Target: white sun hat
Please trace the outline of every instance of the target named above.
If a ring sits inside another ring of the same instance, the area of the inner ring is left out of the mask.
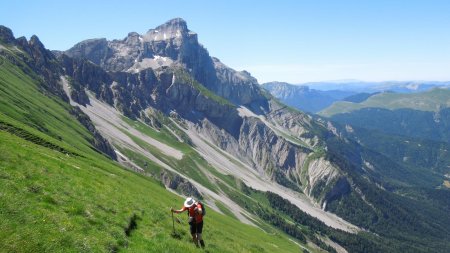
[[[190,208],[191,206],[195,204],[195,200],[191,197],[189,197],[185,200],[184,205],[186,208]]]

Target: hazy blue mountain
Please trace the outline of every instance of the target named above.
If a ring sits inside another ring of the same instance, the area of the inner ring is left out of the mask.
[[[354,80],[343,80],[340,81],[312,82],[300,84],[311,87],[312,89],[323,90],[336,90],[351,91],[359,93],[369,93],[389,91],[400,93],[412,93],[426,91],[438,87],[450,87],[450,82],[426,81],[393,81],[373,82],[369,82]]]
[[[384,133],[411,137],[436,141],[450,142],[450,108],[444,108],[435,112],[410,109],[397,109],[393,110],[378,108],[365,108],[353,111],[348,113],[336,114],[330,117],[331,119],[340,123],[372,130],[376,130]]]
[[[450,142],[450,89],[435,88],[428,91],[410,94],[388,93],[381,93],[373,95],[363,101],[356,101],[353,98],[353,102],[345,101],[338,102],[318,113],[323,116],[327,116],[334,121],[344,124],[388,134],[408,137],[441,142]]]
[[[325,91],[313,89],[307,86],[294,85],[286,83],[280,82],[271,82],[262,84],[262,87],[270,92],[274,96],[279,99],[284,103],[300,110],[308,112],[315,113],[331,105],[333,102],[341,100],[347,97],[355,94],[355,92],[349,91],[335,90],[331,90]]]
[[[347,113],[366,108],[382,108],[391,110],[402,109],[409,109],[434,112],[444,108],[450,107],[450,89],[442,88],[435,88],[424,92],[412,93],[400,93],[386,92],[375,94],[363,101],[356,103],[345,101],[338,101],[320,112],[319,113],[320,115],[329,117],[333,115]]]
[[[270,92],[274,96],[279,99],[284,103],[300,110],[313,113],[319,112],[329,107],[337,101],[343,101],[356,103],[360,103],[365,101],[371,97],[380,93],[399,93],[403,94],[418,93],[439,87],[443,88],[447,88],[450,83],[446,82],[377,82],[364,82],[353,80],[344,80],[346,81],[326,82],[308,83],[301,85],[296,85],[283,82],[271,82],[262,84],[262,87]],[[339,106],[344,103],[338,104]]]
[[[378,92],[374,92],[376,93],[358,93],[354,95],[349,96],[343,99],[342,101],[344,101],[356,103],[360,103],[365,101],[372,96],[378,94]]]

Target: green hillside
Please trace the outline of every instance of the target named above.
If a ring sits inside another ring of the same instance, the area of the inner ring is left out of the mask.
[[[182,235],[181,239],[171,238],[172,222],[169,210],[170,206],[179,207],[182,202],[181,198],[167,191],[161,184],[150,178],[126,170],[94,149],[90,143],[93,137],[70,113],[70,106],[59,98],[43,94],[39,79],[29,70],[25,73],[2,56],[0,60],[0,222],[0,244],[3,252],[117,252],[121,251],[140,252],[196,252],[197,250],[190,241],[184,214],[179,216],[184,224],[175,224],[177,231]],[[284,235],[272,229],[273,235],[258,228],[240,223],[236,219],[219,214],[209,209],[205,221],[204,237],[209,252],[300,252],[299,246]]]
[[[382,108],[392,110],[405,108],[424,111],[436,111],[442,108],[450,107],[450,89],[445,89],[437,88],[426,92],[409,94],[390,93],[388,92],[375,95],[360,103],[356,103],[344,101],[340,101],[336,102],[329,107],[318,113],[319,115],[329,117],[337,114],[350,112],[365,108]]]

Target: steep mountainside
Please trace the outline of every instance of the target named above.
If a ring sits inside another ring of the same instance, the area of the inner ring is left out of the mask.
[[[260,227],[270,233],[281,230],[285,232],[280,240],[282,245],[287,235],[303,245],[309,242],[308,250],[318,251],[319,247],[328,251],[370,252],[397,251],[424,252],[449,250],[449,206],[445,201],[447,192],[443,191],[435,201],[421,201],[437,185],[424,183],[421,174],[376,150],[369,149],[345,134],[339,126],[287,107],[263,90],[249,73],[232,70],[209,54],[198,42],[197,35],[188,29],[184,19],[174,19],[144,34],[130,33],[125,39],[109,41],[102,39],[82,41],[67,51],[51,54],[34,35],[29,41],[23,38],[15,39],[8,28],[0,28],[2,65],[15,79],[39,80],[36,91],[45,97],[53,96],[59,105],[70,110],[72,117],[85,127],[92,137],[85,137],[90,153],[101,152],[137,173],[157,179],[170,189],[182,195],[193,195],[204,200],[211,208],[245,223]],[[21,122],[70,146],[70,141],[64,127],[51,126],[55,120],[43,118],[42,113],[30,113],[31,117],[24,116],[30,107],[20,107],[20,101],[29,99],[25,97],[19,99],[12,98],[2,103],[2,111],[8,117]],[[135,240],[139,248],[152,237],[144,230],[135,238],[119,241],[119,245]],[[248,238],[251,243],[240,251],[265,251],[260,247],[256,247],[259,241]],[[215,240],[215,251],[234,251]],[[10,88],[3,88],[2,96],[19,93]],[[90,218],[93,211],[83,210],[74,213]],[[414,189],[414,196],[404,195],[405,189]],[[150,196],[134,201],[157,201]],[[141,218],[148,209],[135,203],[142,212]],[[117,188],[127,187],[134,179],[128,181]],[[417,190],[418,185],[426,187],[423,193]],[[9,158],[5,166],[11,166],[13,159]],[[62,134],[53,134],[53,128]],[[172,241],[164,241],[173,247]],[[216,225],[221,226],[219,217]]]
[[[295,85],[290,84],[281,82],[270,82],[260,85],[265,89],[270,92],[273,96],[279,99],[284,103],[288,105],[303,111],[315,113],[320,111],[326,108],[336,101],[339,101],[356,93],[349,91],[332,90],[324,91],[311,89],[307,86],[303,86]]]

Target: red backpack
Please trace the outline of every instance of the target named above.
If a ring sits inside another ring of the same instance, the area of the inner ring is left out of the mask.
[[[196,205],[200,204],[202,211],[202,217],[206,215],[206,210],[205,206],[202,202],[198,201],[196,204]],[[188,218],[189,216],[189,212],[187,212]]]

